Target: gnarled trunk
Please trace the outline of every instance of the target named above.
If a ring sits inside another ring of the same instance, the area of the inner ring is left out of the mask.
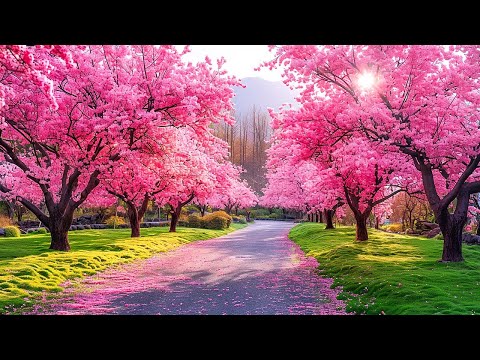
[[[65,228],[59,227],[61,228],[54,228],[53,231],[49,229],[51,232],[51,244],[49,248],[53,250],[65,251],[69,251],[70,247],[68,239],[68,230],[63,229]]]
[[[326,222],[326,228],[324,229],[334,229],[333,222],[333,210],[331,210],[325,209],[324,211]]]
[[[170,203],[169,205],[171,209],[170,213],[172,218],[170,224],[170,228],[169,232],[176,232],[176,228],[179,220],[182,208],[189,203],[194,199],[195,195],[194,193],[191,193],[187,200],[178,204],[175,208]]]
[[[357,213],[356,215],[355,213],[356,227],[356,241],[364,241],[368,240],[368,233],[366,224],[368,218],[368,214],[363,213]]]
[[[176,232],[176,228],[180,217],[182,206],[177,206],[179,207],[175,208],[171,206],[171,212],[170,210],[171,218],[170,227],[169,232]]]
[[[64,251],[69,251],[70,247],[68,239],[68,231],[72,223],[74,211],[86,200],[88,196],[100,182],[99,178],[100,170],[94,170],[89,176],[88,182],[80,193],[78,200],[73,200],[73,193],[78,189],[78,180],[82,173],[80,170],[71,168],[68,164],[64,164],[62,179],[62,185],[58,192],[61,196],[56,203],[55,197],[46,184],[43,184],[39,179],[33,178],[31,179],[37,183],[43,193],[44,203],[48,211],[49,217],[36,205],[21,196],[17,195],[16,200],[33,213],[38,218],[40,222],[50,230],[51,236],[51,242],[50,249]],[[0,145],[10,157],[14,164],[28,174],[29,169],[16,154],[14,148],[0,136]],[[0,191],[4,193],[10,193],[12,190],[0,183]],[[110,161],[115,161],[119,159],[119,153],[109,156]],[[99,147],[99,151],[103,148]]]
[[[51,242],[50,249],[54,250],[65,251],[70,251],[70,245],[68,239],[68,231],[72,223],[73,219],[73,215],[74,209],[67,209],[63,215],[58,214],[58,212],[52,212],[48,223],[44,224],[49,230],[51,234]]]
[[[140,222],[137,209],[135,205],[133,203],[127,202],[127,214],[129,219],[131,230],[131,237],[140,237]]]
[[[467,216],[460,216],[456,214],[449,214],[447,210],[444,210],[441,215],[436,218],[444,238],[444,243],[442,257],[441,261],[448,262],[459,262],[463,261],[462,248],[462,236],[463,228],[467,220]]]

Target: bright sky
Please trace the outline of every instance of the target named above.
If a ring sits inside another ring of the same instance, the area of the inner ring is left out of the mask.
[[[277,70],[270,70],[264,67],[259,71],[253,71],[257,67],[264,61],[273,58],[273,54],[269,52],[267,45],[190,45],[191,52],[185,55],[185,61],[203,61],[207,54],[215,65],[216,59],[223,57],[227,60],[224,66],[228,73],[234,75],[239,78],[252,77],[260,77],[272,81],[281,81],[281,71]],[[184,45],[177,45],[177,48],[181,51]]]

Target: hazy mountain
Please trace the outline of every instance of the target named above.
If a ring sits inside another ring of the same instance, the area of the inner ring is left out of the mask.
[[[235,105],[236,112],[242,115],[246,115],[253,105],[255,105],[265,110],[269,107],[271,107],[277,110],[284,103],[295,103],[294,96],[296,94],[281,81],[270,81],[257,77],[242,78],[242,84],[246,85],[246,88],[239,87],[235,87],[235,96],[233,100]]]

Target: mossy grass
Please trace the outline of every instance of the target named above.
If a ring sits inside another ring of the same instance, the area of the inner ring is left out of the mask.
[[[460,263],[442,263],[437,261],[441,258],[443,244],[442,240],[405,235],[395,234],[369,229],[369,240],[363,243],[355,242],[355,227],[341,227],[331,230],[325,230],[325,224],[303,223],[292,228],[289,237],[296,243],[310,256],[314,256],[318,261],[322,274],[335,280],[333,286],[342,285],[344,290],[339,297],[347,301],[347,311],[359,314],[457,314],[480,314],[480,245],[463,245],[463,253],[465,261]]]

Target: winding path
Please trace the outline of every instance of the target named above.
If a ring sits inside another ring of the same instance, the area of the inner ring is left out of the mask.
[[[339,289],[331,290],[332,280],[319,277],[316,271],[317,263],[314,258],[308,257],[286,236],[294,223],[271,221],[257,221],[246,228],[215,239],[190,243],[175,250],[157,255],[149,259],[138,261],[82,279],[80,288],[67,287],[65,293],[48,312],[58,314],[261,314],[344,314],[344,302],[335,299]]]

